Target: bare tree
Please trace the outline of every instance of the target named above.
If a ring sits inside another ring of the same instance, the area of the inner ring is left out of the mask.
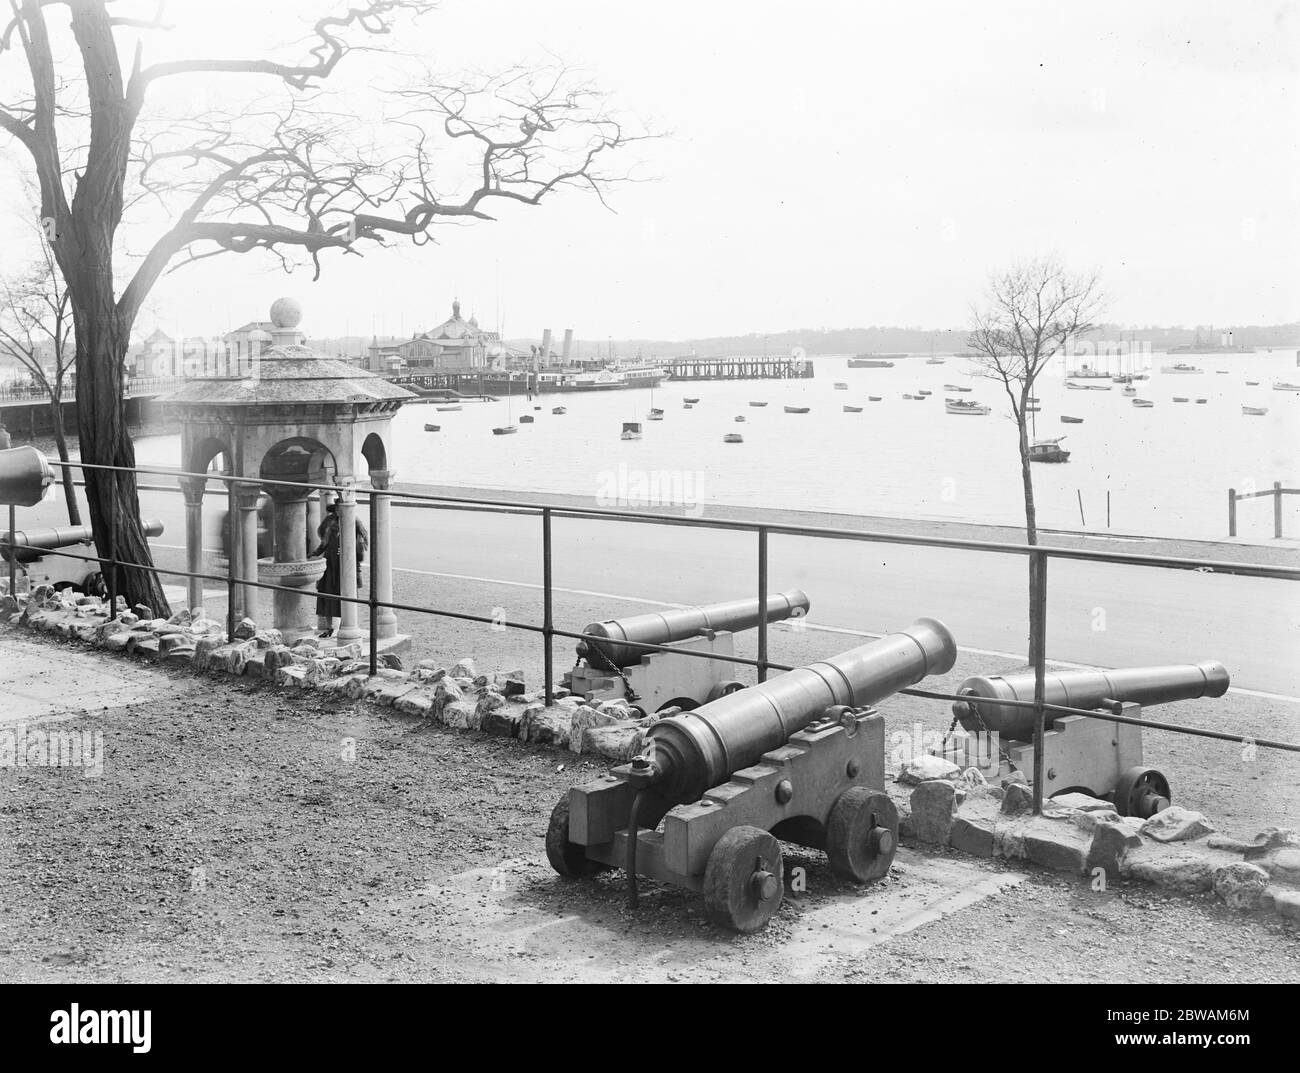
[[[1039,258],[1018,264],[991,278],[984,305],[972,309],[972,329],[968,343],[978,375],[1002,385],[1010,404],[1010,413],[1017,426],[1027,544],[1037,545],[1038,533],[1031,464],[1029,427],[1030,407],[1036,381],[1054,354],[1063,350],[1070,339],[1095,327],[1095,322],[1105,303],[1095,275],[1072,275],[1055,258]],[[1038,576],[1030,565],[1030,629],[1029,662],[1036,663]]]
[[[265,57],[183,59],[144,63],[144,36],[163,29],[162,10],[142,16],[120,0],[10,0],[13,16],[0,35],[0,53],[22,50],[32,91],[24,99],[0,105],[0,127],[28,151],[39,184],[42,219],[69,293],[75,332],[79,428],[83,462],[124,467],[136,464],[123,404],[123,360],[140,306],[165,270],[226,252],[272,251],[288,266],[293,253],[308,256],[319,273],[324,252],[355,253],[394,234],[423,245],[437,224],[493,219],[486,210],[493,201],[533,205],[565,187],[599,191],[621,179],[603,168],[610,153],[636,139],[606,113],[601,97],[564,70],[522,70],[460,84],[431,76],[385,94],[400,113],[388,112],[383,137],[371,137],[377,124],[331,107],[322,86],[361,40],[393,34],[400,16],[420,16],[434,6],[421,0],[368,0],[315,22],[305,56],[284,61]],[[133,474],[86,470],[87,501],[100,554],[151,566]],[[222,115],[207,110],[161,122],[148,114],[170,83],[187,77],[256,88],[270,105]],[[119,290],[114,275],[119,226],[136,221],[131,212],[144,201],[161,205],[172,225],[154,239]],[[159,610],[168,606],[156,576],[146,569],[121,570],[116,591]],[[64,81],[56,71],[56,34],[70,35],[83,69]],[[59,140],[75,122],[74,139]]]
[[[41,242],[42,258],[24,274],[0,280],[0,352],[12,358],[28,375],[35,388],[49,403],[52,433],[60,460],[67,464],[69,457],[63,413],[64,396],[68,375],[73,366],[75,349],[71,344],[72,320],[69,295],[48,245]],[[81,525],[81,518],[71,469],[65,464],[61,471],[69,524]],[[53,361],[47,367],[47,357]]]

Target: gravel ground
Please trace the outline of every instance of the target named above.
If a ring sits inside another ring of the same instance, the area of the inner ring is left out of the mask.
[[[547,868],[540,845],[550,804],[573,783],[590,780],[604,765],[517,741],[451,731],[406,717],[251,683],[213,679],[159,667],[157,700],[105,710],[60,725],[103,729],[108,753],[103,777],[85,780],[77,770],[27,769],[0,772],[0,977],[8,981],[263,981],[581,979],[905,981],[1094,980],[1099,982],[1300,981],[1300,941],[1277,918],[1233,914],[1208,897],[1170,899],[1138,886],[1096,895],[1085,884],[1037,872],[953,915],[870,947],[809,939],[809,920],[851,908],[860,915],[923,886],[924,868],[950,863],[990,882],[1009,881],[1010,870],[996,862],[963,862],[946,850],[902,863],[872,892],[860,893],[829,875],[822,854],[792,846],[786,865],[807,867],[810,893],[788,900],[765,933],[739,938],[707,924],[695,895],[649,884],[639,911],[628,911],[617,873],[586,884],[562,881]]]

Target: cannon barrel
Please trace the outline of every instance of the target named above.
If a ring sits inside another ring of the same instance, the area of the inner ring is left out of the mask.
[[[7,533],[0,533],[0,547],[7,552],[11,547],[18,551],[18,555],[26,561],[40,557],[41,553],[82,544],[89,544],[93,542],[92,528],[85,526],[69,526]],[[163,534],[164,528],[162,521],[144,521],[143,526],[146,537],[155,537]],[[24,550],[28,553],[25,557]]]
[[[1130,702],[1148,706],[1180,700],[1223,696],[1231,682],[1225,667],[1215,660],[1197,664],[1064,672],[1045,675],[1045,703],[1090,710],[1107,701]],[[972,677],[965,680],[957,692],[972,699],[954,702],[953,711],[966,731],[988,730],[1016,740],[1030,740],[1034,733],[1034,710],[998,703],[1005,700],[1033,701],[1035,680],[1032,672],[1008,676]],[[1048,712],[1049,726],[1055,717]]]
[[[866,706],[932,675],[950,671],[956,659],[956,643],[943,623],[924,617],[902,631],[725,696],[691,711],[668,717],[653,724],[647,732],[650,771],[644,780],[661,796],[678,803],[691,802],[738,771],[757,762],[764,753],[785,743],[790,736],[821,717],[827,709],[837,705]]]
[[[578,655],[586,657],[595,651],[613,667],[635,666],[650,651],[623,643],[630,641],[661,645],[699,635],[705,631],[737,631],[756,627],[760,620],[759,599],[752,598],[633,616],[587,624],[582,632],[591,638],[577,644]],[[796,589],[767,596],[765,612],[766,621],[772,622],[805,615],[810,607],[809,597],[801,590]]]

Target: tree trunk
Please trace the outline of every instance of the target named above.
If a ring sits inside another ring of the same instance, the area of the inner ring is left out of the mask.
[[[73,471],[66,464],[69,460],[63,416],[63,405],[61,395],[51,400],[52,429],[59,460],[65,464],[62,468],[62,481],[69,522],[73,526],[82,525],[79,507],[76,498]]]
[[[83,277],[79,286],[71,287],[76,341],[76,383],[78,424],[82,463],[135,468],[134,446],[127,427],[123,393],[124,359],[129,339],[113,302],[111,281]],[[151,568],[117,567],[111,580],[109,566],[102,567],[111,591],[125,597],[128,605],[145,604],[158,617],[170,616],[170,608],[157,575],[152,572],[152,557],[142,525],[135,473],[85,469],[86,498],[97,551],[102,558]]]
[[[1020,431],[1020,451],[1026,525],[1026,544],[1037,545],[1036,510],[1033,491],[1031,463],[1029,453],[1028,432],[1025,422],[1027,415],[1022,404]],[[1029,624],[1028,657],[1030,666],[1035,666],[1038,655],[1036,638],[1040,635],[1036,628],[1039,616],[1039,579],[1031,558],[1028,564],[1029,574]]]

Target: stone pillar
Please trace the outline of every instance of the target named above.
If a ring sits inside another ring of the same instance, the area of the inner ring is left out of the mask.
[[[186,569],[189,573],[203,573],[203,551],[202,508],[206,479],[195,477],[178,478],[182,490],[185,507],[185,521]],[[196,578],[187,578],[187,603],[191,612],[201,612],[203,605],[203,580]]]
[[[285,587],[302,588],[310,579],[304,570],[308,564],[305,558],[307,505],[306,498],[286,488],[278,487],[271,493],[274,506],[274,522],[275,538],[273,557],[276,566],[271,572],[273,583]],[[287,638],[295,638],[311,631],[311,610],[307,593],[275,591],[273,595],[273,626],[283,632]],[[292,564],[297,570],[290,569],[288,564]]]
[[[391,539],[391,496],[378,494],[375,499],[375,523],[370,536],[370,553],[373,558],[376,580],[374,596],[377,601],[384,603],[393,603]],[[397,621],[394,609],[381,607],[376,610],[375,635],[380,639],[394,637],[397,632]],[[372,488],[379,490],[388,490],[395,473],[391,470],[372,470],[370,475]]]
[[[349,477],[344,483],[337,499],[340,530],[340,594],[342,598],[340,609],[340,626],[337,636],[341,644],[362,638],[362,632],[358,625],[358,605],[347,601],[357,597],[357,564],[355,523],[356,517],[356,506],[353,482]]]
[[[306,517],[306,549],[304,554],[309,555],[315,550],[319,543],[319,530],[322,519],[322,508],[321,493],[313,492],[308,496],[305,507]]]
[[[261,625],[259,607],[259,590],[251,583],[258,581],[258,568],[257,541],[259,492],[254,484],[240,484],[237,499],[239,510],[240,547],[240,565],[239,576],[244,583],[243,588],[243,614]]]

